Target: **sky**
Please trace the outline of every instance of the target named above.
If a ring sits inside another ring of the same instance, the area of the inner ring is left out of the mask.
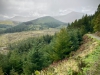
[[[89,14],[93,14],[96,10],[99,4],[100,4],[100,0],[0,0],[0,17],[5,18],[10,18],[16,16],[32,17],[48,16],[53,16],[64,15],[69,13],[73,11],[84,13]]]

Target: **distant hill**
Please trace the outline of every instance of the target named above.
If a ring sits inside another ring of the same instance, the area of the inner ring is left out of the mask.
[[[0,24],[9,25],[15,26],[16,25],[20,23],[20,22],[8,20],[3,20],[5,21],[0,21]]]
[[[33,20],[26,22],[21,23],[18,25],[11,28],[9,28],[3,32],[6,32],[4,33],[11,32],[9,33],[16,32],[26,31],[33,30],[42,30],[51,28],[55,28],[63,26],[67,26],[67,24],[55,19],[54,18],[49,16],[44,16],[46,17],[43,17]]]
[[[77,19],[83,18],[81,17],[86,14],[78,12],[75,12],[74,11],[66,15],[58,16],[53,17],[58,20],[66,23],[70,23],[76,20]]]
[[[40,24],[53,23],[62,24],[64,23],[60,21],[55,19],[54,18],[49,16],[44,16],[46,17],[41,17],[37,19],[26,22],[24,22],[22,23],[29,24],[27,23],[32,24],[37,24],[35,25]]]
[[[20,16],[16,16],[14,17],[8,20],[10,20],[20,22],[25,22],[31,20],[36,19],[36,17],[26,17]]]
[[[15,26],[19,24],[19,22],[11,21],[6,20],[4,21],[0,21],[0,32],[2,32],[2,31]]]

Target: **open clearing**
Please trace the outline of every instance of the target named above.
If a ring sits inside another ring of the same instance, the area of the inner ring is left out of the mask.
[[[6,48],[8,44],[22,40],[26,39],[30,37],[39,37],[45,35],[49,34],[47,35],[54,35],[57,31],[58,33],[59,29],[52,29],[54,28],[46,30],[32,31],[26,31],[13,33],[9,33],[0,35],[0,52],[3,52],[1,51],[8,49]]]

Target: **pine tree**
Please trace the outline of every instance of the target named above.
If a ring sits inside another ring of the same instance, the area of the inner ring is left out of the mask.
[[[95,33],[97,31],[100,31],[100,13],[95,20],[95,24],[94,29]]]
[[[97,10],[93,16],[93,18],[92,22],[93,28],[95,32],[100,30],[98,28],[99,26],[99,21],[100,15],[99,17],[100,13],[100,5],[99,3]]]
[[[72,45],[71,36],[70,35],[70,31],[69,31],[65,28],[61,29],[61,30],[56,36],[53,43],[52,42],[52,46],[53,52],[52,50],[51,55],[52,53],[51,58],[56,61],[57,60],[59,60],[65,58],[67,54],[68,55],[70,53],[71,49],[70,49]]]

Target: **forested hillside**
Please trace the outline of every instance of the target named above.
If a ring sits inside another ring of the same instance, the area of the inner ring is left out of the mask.
[[[8,45],[9,50],[10,50],[8,54],[4,55],[5,54],[0,54],[0,74],[3,75],[33,75],[31,74],[39,75],[40,71],[47,68],[50,64],[57,62],[59,62],[61,60],[67,59],[73,56],[75,57],[73,52],[77,52],[77,49],[79,49],[80,45],[84,44],[82,42],[83,39],[82,38],[84,34],[98,32],[100,31],[100,4],[97,9],[97,10],[94,15],[89,15],[91,16],[86,15],[81,18],[82,19],[76,20],[72,23],[67,26],[69,27],[63,28],[59,31],[59,32],[52,36],[51,35],[47,35],[39,37],[33,37],[23,40],[18,41]],[[79,71],[73,71],[73,68],[71,67],[69,67],[68,75],[86,75],[92,72],[95,74],[95,72],[91,69],[94,68],[96,68],[98,72],[99,68],[97,68],[95,67],[97,66],[92,66],[95,64],[92,64],[91,62],[96,60],[99,56],[100,51],[99,53],[100,46],[99,48],[99,42],[98,41],[90,40],[91,41],[94,43],[98,43],[97,45],[91,45],[97,47],[97,50],[93,52],[93,53],[88,56],[86,56],[85,63],[82,62],[80,58],[75,60],[76,61],[80,64],[75,64],[79,66]],[[51,73],[44,75],[59,75],[56,73],[52,74],[52,71],[56,71],[54,69],[50,68]],[[86,46],[90,48],[88,44],[92,42],[90,42],[85,45],[88,45]],[[96,59],[94,59],[94,56],[97,55]],[[92,61],[90,58],[92,57],[93,57]],[[77,53],[76,56],[78,55]],[[87,70],[90,69],[89,71]],[[82,72],[84,71],[85,73]],[[87,39],[86,41],[88,41]],[[88,50],[87,48],[86,50]],[[65,75],[67,75],[66,73]],[[89,59],[89,62],[88,60]],[[91,68],[88,68],[89,67]]]
[[[11,33],[25,31],[30,31],[35,30],[33,31],[38,30],[42,30],[51,28],[55,28],[59,27],[57,28],[63,27],[67,27],[67,23],[64,23],[49,16],[45,16],[47,17],[42,17],[31,21],[25,22],[23,22],[16,26],[9,28],[8,28],[0,33]]]

